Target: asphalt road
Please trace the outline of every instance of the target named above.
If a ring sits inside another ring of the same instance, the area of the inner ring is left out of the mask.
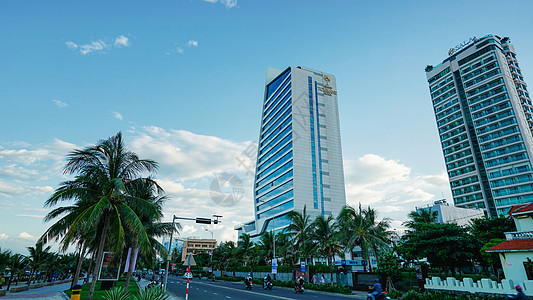
[[[295,294],[294,290],[288,288],[274,287],[273,290],[264,290],[261,286],[254,285],[252,290],[245,290],[245,286],[243,282],[228,282],[220,281],[212,282],[204,279],[200,280],[194,277],[190,282],[188,299],[192,300],[215,299],[251,299],[255,300],[278,299],[288,300],[297,299],[322,299],[326,300],[333,299],[366,299],[364,294],[347,296],[313,291],[307,291],[303,294]],[[169,281],[167,285],[168,291],[182,299],[185,299],[186,285],[186,280],[176,276],[169,276]]]

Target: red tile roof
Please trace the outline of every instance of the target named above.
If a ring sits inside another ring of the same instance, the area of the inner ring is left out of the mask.
[[[511,240],[505,241],[486,250],[486,252],[512,252],[519,251],[523,252],[528,251],[532,251],[533,253],[533,239],[519,239],[515,240]]]
[[[517,205],[511,207],[508,213],[511,216],[516,215],[529,214],[533,213],[533,202],[531,203],[529,203]]]

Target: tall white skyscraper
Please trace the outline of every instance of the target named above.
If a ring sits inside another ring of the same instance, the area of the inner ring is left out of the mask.
[[[284,70],[268,68],[262,114],[254,186],[254,204],[255,220],[236,227],[240,234],[244,232],[256,238],[266,231],[274,229],[278,232],[290,224],[287,213],[293,210],[302,211],[305,206],[312,220],[319,215],[336,217],[346,202],[337,95],[336,82],[333,75],[302,67],[290,67]]]
[[[464,208],[482,208],[492,217],[507,212],[511,205],[533,201],[533,143],[531,130],[533,126],[533,106],[516,57],[516,53],[508,38],[503,38],[493,35],[488,35],[478,39],[472,38],[451,49],[447,58],[439,65],[426,67],[426,73],[455,205]]]

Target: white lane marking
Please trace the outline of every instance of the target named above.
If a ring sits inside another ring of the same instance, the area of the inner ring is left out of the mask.
[[[226,296],[226,298],[231,299],[231,297],[230,296]]]
[[[213,293],[215,295],[219,295],[217,293]]]

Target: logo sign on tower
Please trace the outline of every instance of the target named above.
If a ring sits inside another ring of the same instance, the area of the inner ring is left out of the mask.
[[[476,41],[477,39],[476,37],[472,37],[467,40],[464,41],[452,48],[450,48],[448,53],[450,56],[454,54],[465,47]]]

